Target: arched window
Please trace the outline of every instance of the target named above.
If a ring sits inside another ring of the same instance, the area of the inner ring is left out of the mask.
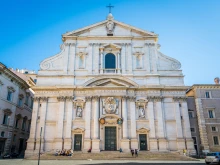
[[[115,69],[116,67],[116,60],[115,55],[111,54],[113,53],[109,53],[105,55],[105,69]]]

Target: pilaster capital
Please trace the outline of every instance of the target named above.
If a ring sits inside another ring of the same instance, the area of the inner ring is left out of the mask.
[[[93,46],[93,43],[89,43],[89,46]]]
[[[85,98],[86,102],[91,102],[92,98],[92,96],[86,96]]]
[[[38,102],[40,99],[40,97],[34,97],[33,100],[34,102]]]
[[[101,96],[93,96],[92,99],[93,97],[94,101],[98,101],[100,97]]]
[[[131,102],[135,102],[136,100],[136,96],[128,96],[129,101]]]
[[[148,102],[161,102],[162,101],[164,97],[160,96],[148,96],[147,98]]]
[[[70,46],[72,44],[70,43],[64,43],[65,46]]]
[[[40,100],[43,102],[47,102],[49,97],[40,97]]]
[[[187,101],[187,97],[173,97],[173,101],[178,102],[186,102]]]
[[[61,102],[63,102],[67,99],[66,98],[65,96],[61,96],[57,97],[57,100]]]
[[[69,101],[73,101],[74,97],[75,96],[66,96],[66,100]]]
[[[128,97],[129,96],[122,96],[121,100],[122,98],[122,101],[126,101]]]

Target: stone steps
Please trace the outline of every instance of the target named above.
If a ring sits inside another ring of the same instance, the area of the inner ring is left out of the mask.
[[[138,157],[132,156],[131,153],[121,153],[118,151],[102,151],[104,152],[96,153],[90,153],[74,152],[73,156],[72,157],[68,156],[53,156],[55,155],[51,153],[43,154],[41,155],[41,159],[44,160],[55,160],[53,159],[60,160],[85,160],[89,159],[96,160],[135,160],[133,159],[142,160],[169,160],[188,161],[196,161],[196,159],[178,154],[179,153],[166,152],[162,153],[157,152],[141,151],[139,153]],[[39,156],[36,155],[26,158],[27,159],[35,160],[39,158],[37,157]]]

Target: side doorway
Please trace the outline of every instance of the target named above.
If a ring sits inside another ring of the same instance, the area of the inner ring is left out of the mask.
[[[75,134],[74,137],[74,151],[81,151],[82,149],[82,134]]]
[[[145,134],[139,134],[139,140],[140,150],[147,150],[147,135]]]

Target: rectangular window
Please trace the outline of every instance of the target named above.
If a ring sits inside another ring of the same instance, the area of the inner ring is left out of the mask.
[[[19,106],[21,107],[22,105],[22,98],[19,98],[18,105]]]
[[[210,98],[210,92],[206,92],[205,95],[206,98]]]
[[[13,138],[13,142],[17,141],[16,140],[16,134],[14,134]]]
[[[191,130],[191,132],[195,132],[195,128],[190,128]]]
[[[10,91],[8,91],[7,98],[8,101],[12,101],[12,92]]]
[[[29,97],[27,96],[26,95],[25,104],[28,105],[28,103]]]
[[[188,112],[189,114],[189,118],[193,118],[193,112]]]
[[[208,110],[209,118],[214,118],[214,114],[213,110]]]
[[[19,119],[16,119],[15,128],[18,128]]]
[[[219,141],[218,136],[213,136],[214,145],[219,145]]]
[[[8,123],[8,115],[4,114],[3,123],[3,124],[7,125]]]
[[[216,132],[217,130],[218,129],[214,126],[212,127],[211,128],[212,132]]]

